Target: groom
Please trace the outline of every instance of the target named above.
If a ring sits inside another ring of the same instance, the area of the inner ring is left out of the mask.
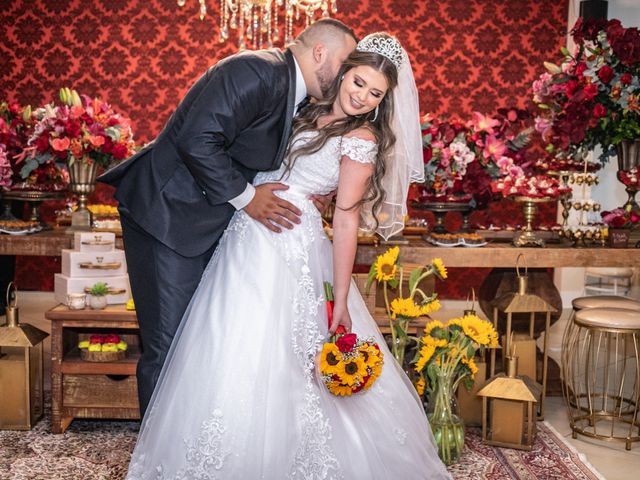
[[[208,70],[189,90],[157,138],[131,158],[101,176],[99,181],[115,186],[121,219],[127,263],[142,341],[142,355],[136,368],[141,415],[145,412],[169,348],[184,313],[219,239],[235,211],[241,209],[271,230],[278,232],[299,222],[300,211],[292,204],[274,195],[274,191],[288,188],[277,183],[252,187],[251,182],[257,171],[277,169],[283,160],[289,138],[292,120],[298,105],[308,96],[318,99],[323,97],[342,63],[355,47],[357,39],[351,29],[335,19],[322,19],[307,27],[287,50],[244,51],[222,60]]]

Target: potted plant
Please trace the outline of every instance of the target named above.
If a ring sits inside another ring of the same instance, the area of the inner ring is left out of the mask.
[[[91,297],[89,303],[92,309],[104,309],[107,305],[107,298],[106,296],[109,292],[109,288],[106,283],[102,282],[98,282],[93,285],[89,291]]]

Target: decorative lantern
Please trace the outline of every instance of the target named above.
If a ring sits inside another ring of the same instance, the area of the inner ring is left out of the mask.
[[[482,419],[482,430],[483,442],[489,445],[526,450],[531,450],[535,440],[536,430],[536,413],[533,405],[539,401],[541,393],[541,386],[528,377],[516,376],[517,362],[517,357],[506,356],[507,374],[501,373],[490,379],[487,383],[477,394],[483,400]]]
[[[542,389],[541,400],[538,406],[538,419],[542,420],[544,416],[544,402],[546,393],[548,362],[548,340],[551,321],[551,314],[557,312],[555,308],[538,295],[527,293],[527,283],[528,279],[526,265],[524,275],[520,275],[519,264],[520,258],[525,256],[519,254],[516,264],[518,283],[518,292],[510,292],[499,297],[493,301],[493,325],[498,330],[499,312],[505,312],[507,321],[505,334],[502,341],[503,352],[512,352],[511,342],[515,339],[520,343],[520,348],[516,348],[520,365],[516,374],[523,376],[523,371],[533,374],[531,379],[537,382],[536,374],[536,352],[534,330],[536,315],[540,313],[545,314],[545,330],[543,350]],[[523,336],[512,336],[512,317],[514,313],[529,313],[529,332]],[[495,373],[496,350],[492,348],[490,356],[490,376],[494,377]],[[521,355],[526,351],[529,355]]]
[[[7,290],[7,305],[6,309],[7,325],[0,327],[0,429],[17,430],[29,430],[42,417],[44,410],[43,340],[47,337],[47,333],[28,324],[19,324],[19,312],[17,304],[17,291],[11,282]]]

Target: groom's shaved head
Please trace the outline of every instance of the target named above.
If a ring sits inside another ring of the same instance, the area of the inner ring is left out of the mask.
[[[330,18],[322,18],[312,24],[303,30],[296,38],[295,43],[311,49],[315,43],[322,43],[326,45],[330,45],[338,41],[342,42],[344,36],[350,37],[357,43],[358,39],[353,30],[343,23],[337,20]]]

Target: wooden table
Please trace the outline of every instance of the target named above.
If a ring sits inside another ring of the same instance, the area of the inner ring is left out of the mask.
[[[65,306],[59,305],[45,312],[45,318],[52,321],[51,340],[52,427],[52,433],[63,433],[74,418],[103,418],[140,419],[136,379],[136,368],[139,355],[139,340],[137,334],[138,325],[135,312],[126,310],[123,305],[108,306],[105,310],[70,310]],[[115,333],[121,335],[129,345],[127,356],[124,360],[113,362],[88,362],[81,359],[77,345],[79,340],[87,339],[93,333]]]
[[[613,249],[609,248],[574,248],[558,244],[549,244],[544,248],[517,248],[505,243],[492,243],[483,247],[474,248],[462,247],[446,248],[433,246],[420,239],[416,239],[400,245],[401,255],[401,261],[407,263],[425,264],[433,258],[437,257],[442,259],[446,267],[461,267],[514,268],[519,254],[524,254],[527,267],[532,268],[592,267],[621,267],[640,266],[640,248]],[[358,247],[356,263],[368,265],[376,261],[376,256],[385,252],[392,244],[376,245],[362,245]]]
[[[67,227],[58,227],[51,230],[42,231],[34,234],[26,235],[0,235],[0,255],[16,255],[39,256],[60,256],[62,249],[73,249],[74,235],[65,233]],[[116,248],[123,248],[122,237],[116,237]]]
[[[640,249],[630,248],[622,249],[600,248],[573,248],[560,244],[549,244],[544,248],[517,248],[505,243],[492,243],[484,247],[474,248],[457,247],[453,248],[445,248],[432,246],[422,239],[414,238],[407,244],[400,245],[403,263],[425,263],[435,257],[441,258],[447,267],[501,267],[514,268],[519,253],[524,253],[528,268],[595,267],[617,267],[640,266]],[[59,256],[62,249],[73,249],[73,235],[65,234],[65,228],[56,228],[52,230],[21,236],[0,235],[0,255],[28,255]],[[368,265],[374,261],[377,255],[384,253],[393,244],[359,245],[355,263]],[[116,248],[122,248],[122,237],[116,237]]]

